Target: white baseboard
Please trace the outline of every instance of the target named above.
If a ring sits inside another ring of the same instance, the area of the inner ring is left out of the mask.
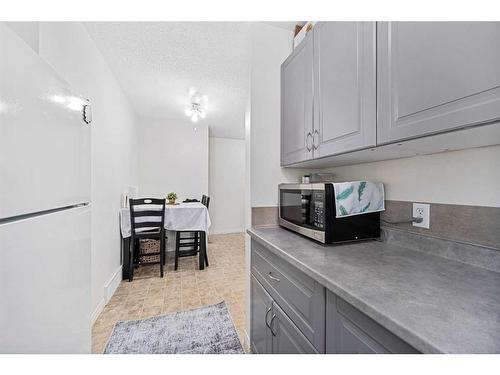
[[[120,266],[114,273],[110,280],[105,284],[103,297],[99,303],[94,310],[91,316],[91,324],[93,325],[106,305],[110,300],[113,295],[120,284],[122,277],[122,266]]]
[[[244,336],[244,340],[243,344],[244,348],[248,348],[249,351],[251,351],[250,339],[248,334],[246,328],[243,330]]]
[[[93,325],[103,310],[106,304],[104,299],[103,297],[93,312],[91,316],[91,325]]]
[[[224,228],[222,229],[210,230],[209,235],[226,234],[238,233],[242,233],[246,230],[243,228]]]
[[[122,266],[119,266],[112,276],[108,282],[104,287],[104,299],[106,304],[108,303],[118,287],[119,286],[122,279]]]

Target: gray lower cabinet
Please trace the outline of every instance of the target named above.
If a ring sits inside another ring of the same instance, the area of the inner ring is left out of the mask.
[[[307,339],[297,327],[278,305],[274,302],[272,311],[273,313],[270,323],[271,332],[273,336],[272,341],[272,353],[277,354],[313,354],[318,353],[315,348]]]
[[[378,65],[377,80],[377,108],[378,112],[377,133],[377,144],[389,143],[492,121],[500,119],[500,22],[379,22],[377,26],[377,40]]]
[[[312,148],[313,104],[313,75],[312,71],[313,49],[313,44],[312,35],[308,35],[304,41],[296,48],[292,54],[281,66],[281,165],[287,165],[311,159],[313,156]]]
[[[274,255],[258,243],[253,240],[251,256],[251,273],[260,283],[275,302],[293,322],[298,329],[313,345],[320,352],[324,352],[325,316],[325,288],[320,284],[293,266]]]
[[[315,107],[313,140],[315,158],[333,155],[375,146],[376,142],[376,22],[320,22],[313,28],[314,44],[314,88],[315,92],[314,103]]]
[[[411,354],[418,353],[418,351],[364,314],[331,292],[327,290],[326,319],[326,353],[355,354],[386,354],[390,353]]]
[[[251,323],[251,329],[250,333],[251,339],[251,348],[253,353],[260,354],[271,353],[272,349],[272,335],[269,327],[268,322],[271,317],[270,313],[272,312],[272,299],[258,281],[251,275],[251,315],[250,319]]]
[[[254,354],[287,354],[318,353],[314,347],[301,332],[297,327],[270,296],[255,277],[251,275],[251,349]]]
[[[276,256],[253,239],[251,245],[251,319],[250,338],[252,352],[261,354],[280,353],[287,354],[310,353],[419,353],[416,349],[354,307],[319,284],[301,271]]]

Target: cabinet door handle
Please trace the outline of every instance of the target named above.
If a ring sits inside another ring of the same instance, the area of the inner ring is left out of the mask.
[[[270,272],[269,271],[268,277],[272,280],[278,282],[280,282],[280,279],[271,275],[273,274]]]
[[[316,150],[318,149],[319,145],[319,134],[318,130],[316,130],[313,132],[312,139],[313,144],[312,148]],[[316,146],[316,140],[315,142],[316,137],[316,133],[318,136],[318,143]]]
[[[313,144],[311,146],[309,146],[309,142],[310,136],[312,139],[312,135],[311,132],[308,132],[306,138],[305,143],[306,143],[305,145],[308,152],[310,152],[312,150]],[[313,139],[312,142],[313,143]]]
[[[271,329],[267,319],[269,312],[271,312],[272,308],[272,305],[271,308],[270,306],[266,312],[265,317],[265,323],[268,328]]]
[[[274,313],[269,324],[269,328],[273,336],[276,336],[276,334],[273,330],[273,322],[276,317],[276,313],[275,315]]]

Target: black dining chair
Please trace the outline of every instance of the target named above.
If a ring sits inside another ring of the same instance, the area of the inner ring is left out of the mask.
[[[195,256],[199,254],[201,243],[201,236],[199,231],[176,231],[175,260],[174,269],[177,270],[178,266],[179,258],[193,256]],[[208,210],[210,201],[210,197],[203,195],[201,202]],[[207,267],[209,266],[207,253],[205,250],[205,257],[204,261]],[[183,234],[188,234],[184,237]]]
[[[165,253],[165,244],[167,239],[165,235],[164,223],[165,213],[165,199],[149,198],[141,198],[139,199],[129,199],[131,222],[130,268],[129,281],[133,281],[133,268],[135,259],[137,265],[141,264],[139,253],[139,240],[144,239],[155,240],[160,242],[160,252],[148,253],[147,256],[160,255],[160,276],[164,277]]]
[[[182,231],[177,232],[180,234],[179,238],[181,246],[182,247],[193,247],[192,252],[195,248],[194,247],[194,243],[198,243],[199,237],[198,232]],[[207,207],[208,210],[208,205],[207,200],[210,201],[210,199],[207,195],[202,195],[201,203]],[[200,202],[199,200],[195,199],[185,199],[182,203],[187,203]],[[186,234],[186,236],[181,236],[183,235],[181,234]],[[189,255],[184,255],[187,256],[191,256]]]

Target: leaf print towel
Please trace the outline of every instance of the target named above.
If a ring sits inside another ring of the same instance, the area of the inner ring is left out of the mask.
[[[334,183],[336,213],[336,217],[341,217],[350,216],[373,212],[384,211],[385,209],[385,204],[384,187],[382,183],[365,181],[356,181],[354,182]]]

